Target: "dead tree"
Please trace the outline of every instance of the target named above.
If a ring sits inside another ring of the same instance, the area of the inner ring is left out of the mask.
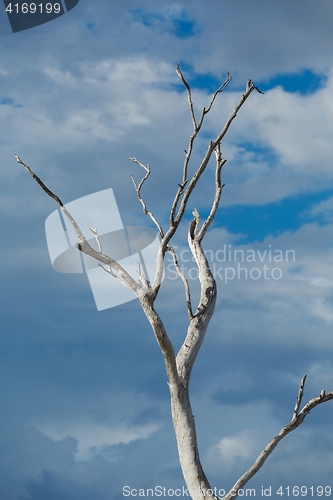
[[[160,244],[156,262],[156,271],[154,280],[151,284],[139,267],[139,281],[135,281],[117,261],[103,253],[97,230],[90,227],[96,238],[99,250],[92,248],[73,218],[57,195],[50,191],[36,174],[15,154],[17,161],[24,166],[46,193],[55,200],[75,230],[79,241],[76,246],[78,250],[96,259],[101,267],[113,277],[134,291],[151,326],[164,358],[171,397],[171,409],[180,462],[185,482],[193,500],[207,500],[217,499],[203,470],[199,456],[195,424],[189,396],[189,383],[192,369],[214,311],[217,295],[216,283],[203,250],[202,243],[206,233],[215,218],[224,185],[221,181],[222,169],[227,160],[221,155],[221,144],[238,112],[254,90],[262,93],[251,80],[247,81],[245,92],[215,139],[210,141],[200,164],[193,174],[189,174],[189,166],[195,141],[202,127],[206,115],[210,112],[218,95],[224,91],[231,81],[229,72],[224,82],[216,91],[212,97],[208,107],[203,109],[198,120],[195,114],[190,86],[177,65],[176,72],[186,89],[193,129],[185,155],[181,179],[170,209],[169,224],[165,231],[147,206],[141,195],[141,188],[150,175],[150,167],[143,164],[135,158],[129,158],[145,170],[145,174],[138,185],[132,177],[137,197],[143,208],[144,214],[148,215],[156,226],[160,237]],[[193,309],[189,284],[179,265],[176,254],[171,242],[179,227],[191,196],[211,160],[215,155],[215,192],[208,217],[201,223],[198,210],[193,210],[193,216],[188,229],[188,244],[197,266],[200,285],[200,299],[195,309]],[[188,316],[188,326],[184,341],[176,355],[162,320],[154,306],[155,301],[161,287],[164,260],[167,252],[172,255],[175,268],[184,284]],[[247,471],[239,478],[222,500],[229,500],[238,496],[239,492],[259,470],[280,441],[289,433],[298,427],[313,408],[320,404],[333,399],[333,392],[325,393],[324,389],[320,395],[312,399],[300,410],[306,376],[304,376],[299,387],[294,410],[290,422],[272,439]]]

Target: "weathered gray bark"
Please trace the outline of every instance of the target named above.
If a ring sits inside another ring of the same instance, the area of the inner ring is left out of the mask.
[[[188,179],[188,171],[194,142],[201,129],[205,116],[210,110],[218,94],[222,92],[232,80],[228,74],[225,81],[213,96],[208,108],[203,108],[199,121],[196,120],[190,88],[178,66],[176,70],[187,91],[193,130],[185,156],[182,179],[172,204],[170,212],[170,223],[165,233],[151,212],[147,210],[146,204],[141,195],[141,188],[150,175],[150,167],[144,165],[135,158],[130,158],[147,172],[138,185],[133,181],[137,196],[143,208],[144,213],[148,215],[157,227],[161,240],[156,262],[156,272],[153,284],[149,283],[139,268],[139,282],[135,281],[112,257],[103,254],[96,229],[91,228],[100,247],[98,252],[91,247],[80,229],[59,198],[47,188],[37,175],[15,154],[17,161],[23,165],[45,192],[55,200],[73,225],[79,240],[78,249],[99,261],[104,269],[136,293],[146,316],[150,323],[164,358],[171,398],[171,410],[181,466],[185,482],[194,500],[210,500],[215,497],[200,462],[195,424],[189,397],[189,385],[192,368],[203,341],[216,304],[216,284],[202,248],[202,242],[206,233],[216,214],[222,192],[221,176],[222,168],[226,161],[221,155],[221,143],[237,113],[254,90],[260,92],[250,79],[246,85],[246,90],[215,140],[211,141],[200,165],[192,176]],[[171,239],[175,234],[183,217],[190,197],[214,153],[216,159],[215,178],[215,193],[209,214],[200,227],[200,217],[196,208],[193,212],[194,217],[189,226],[188,237],[188,244],[197,265],[200,284],[200,299],[195,311],[193,312],[189,283],[178,265],[177,255],[171,244]],[[162,280],[164,259],[166,252],[170,252],[173,257],[175,267],[184,284],[189,321],[186,337],[177,356],[160,317],[153,306],[159,291]],[[292,419],[268,444],[248,470],[238,479],[233,487],[223,499],[230,500],[237,497],[240,489],[255,475],[278,444],[286,435],[298,427],[313,408],[322,403],[333,399],[333,391],[326,394],[323,390],[319,396],[312,399],[299,411],[305,382],[304,376],[300,386]]]
[[[152,327],[159,345],[164,356],[171,398],[171,409],[178,450],[181,466],[186,484],[195,500],[212,498],[204,493],[209,490],[210,486],[200,463],[195,424],[190,402],[188,388],[188,383],[189,377],[185,378],[181,376],[183,365],[177,366],[176,359],[172,345],[169,340],[162,322],[153,307],[151,298],[148,294],[139,299],[146,315]],[[193,328],[189,334],[194,333]]]
[[[171,403],[172,415],[180,462],[185,482],[193,500],[211,499],[213,495],[209,494],[210,486],[209,482],[204,472],[200,461],[197,440],[195,423],[189,398],[188,387],[180,382],[177,384],[170,384]]]

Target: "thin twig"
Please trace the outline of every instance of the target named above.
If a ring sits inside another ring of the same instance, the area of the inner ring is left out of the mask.
[[[59,197],[52,192],[47,187],[37,175],[32,171],[28,165],[27,165],[20,159],[18,155],[14,154],[14,156],[18,162],[18,163],[22,164],[34,179],[47,194],[57,202],[63,212],[70,221],[73,226],[78,237],[81,242],[87,241],[79,227],[62,202]]]
[[[216,156],[216,167],[215,190],[215,194],[213,202],[210,213],[207,218],[203,224],[201,229],[197,237],[198,241],[202,241],[205,235],[207,230],[213,221],[215,217],[218,208],[224,184],[222,186],[221,179],[221,174],[223,166],[227,161],[226,159],[222,158],[220,144],[218,144],[214,151]]]
[[[246,91],[242,96],[242,97],[225,123],[225,125],[220,133],[217,137],[214,142],[214,150],[216,146],[218,144],[219,144],[226,134],[231,124],[236,117],[238,112],[250,95],[254,90],[258,90],[257,88],[251,80],[249,80],[247,85],[246,87]]]
[[[203,108],[199,123],[199,127],[201,127],[204,117],[211,109],[216,98],[218,94],[223,92],[232,80],[232,76],[230,76],[230,72],[228,70],[226,78],[222,85],[216,90],[211,99],[211,101],[208,108],[206,109],[205,107]]]
[[[298,394],[296,401],[295,407],[293,413],[292,420],[298,419],[297,418],[299,411],[300,406],[303,396],[304,391],[304,387],[307,375],[305,375],[302,379],[299,389]]]
[[[98,245],[99,251],[101,254],[102,252],[102,245],[99,238],[97,231],[97,229],[95,228],[93,228],[89,226],[88,227],[94,235]]]
[[[88,226],[95,236],[95,238],[97,242],[99,250],[99,251],[102,255],[102,245],[99,238],[96,228],[92,228]],[[112,269],[110,265],[108,267],[108,272],[99,262],[99,266],[101,267],[110,274],[116,278],[119,279],[119,277],[112,272]],[[119,280],[124,284],[121,279]]]
[[[122,283],[124,284],[120,277],[113,272],[111,267],[109,265],[107,270],[103,265],[99,263],[98,266],[100,267],[106,272],[118,280]]]
[[[228,71],[226,79],[223,83],[215,92],[211,100],[208,108],[203,108],[199,122],[198,126],[195,119],[192,100],[190,87],[188,83],[185,79],[178,65],[177,64],[176,71],[186,88],[187,89],[191,115],[194,129],[190,137],[188,149],[184,150],[185,156],[183,168],[183,172],[182,181],[178,189],[173,202],[170,214],[170,224],[173,225],[175,217],[175,214],[179,200],[184,191],[185,186],[188,182],[187,175],[189,163],[193,149],[194,141],[200,130],[202,126],[205,115],[210,111],[215,100],[218,94],[224,91],[232,79]]]
[[[187,90],[189,106],[194,130],[197,130],[197,125],[194,110],[192,99],[190,86],[184,77],[181,71],[179,64],[177,64],[176,67],[176,72],[180,79],[185,86]]]
[[[142,205],[144,214],[149,216],[154,223],[158,229],[161,240],[164,236],[164,232],[161,226],[151,212],[147,210],[146,204],[144,200],[142,199],[141,194],[141,189],[144,183],[148,178],[150,174],[150,166],[148,165],[146,166],[139,161],[135,158],[129,158],[129,160],[130,160],[142,167],[146,172],[145,176],[142,179],[138,185],[136,183],[133,176],[131,176],[132,181],[135,188],[138,199]]]
[[[59,197],[55,195],[52,191],[50,191],[37,175],[31,170],[29,166],[24,163],[19,157],[17,154],[13,154],[16,159],[18,163],[22,164],[34,179],[48,195],[54,199],[60,206],[63,206],[63,204]]]
[[[186,300],[189,318],[191,320],[193,319],[193,315],[189,285],[188,281],[184,274],[181,270],[179,266],[178,259],[176,253],[171,245],[170,246],[169,244],[168,249],[173,257],[174,265],[178,274],[182,280],[184,284],[185,290]]]

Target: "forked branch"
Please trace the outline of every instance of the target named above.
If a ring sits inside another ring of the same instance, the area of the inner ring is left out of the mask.
[[[277,436],[272,439],[261,453],[253,464],[238,480],[232,488],[222,500],[228,500],[235,499],[238,495],[239,490],[243,488],[247,483],[261,468],[269,456],[284,437],[301,425],[305,418],[310,412],[313,409],[320,404],[333,399],[333,391],[326,394],[324,390],[322,391],[320,395],[312,399],[299,411],[300,406],[303,396],[306,376],[305,374],[300,384],[291,421],[285,426],[281,430]]]
[[[218,94],[223,92],[232,80],[232,76],[230,76],[230,72],[228,70],[227,75],[225,80],[220,87],[216,90],[211,99],[211,101],[207,109],[204,107],[202,111],[201,117],[199,123],[199,127],[201,127],[204,117],[211,109],[216,98]]]
[[[187,90],[191,117],[193,125],[193,132],[190,137],[189,142],[188,149],[184,151],[185,155],[182,180],[181,184],[178,184],[179,188],[175,196],[170,213],[170,224],[173,224],[178,203],[184,191],[184,189],[188,182],[187,175],[189,163],[193,149],[194,141],[202,126],[205,116],[211,109],[218,94],[224,91],[232,79],[228,71],[226,79],[223,83],[215,92],[212,97],[208,108],[203,108],[198,125],[196,119],[193,104],[191,90],[189,85],[182,73],[178,64],[175,69],[177,73]]]
[[[193,126],[195,132],[199,132],[203,122],[205,116],[210,110],[218,94],[223,92],[230,82],[231,82],[232,78],[229,71],[228,72],[225,80],[215,92],[212,97],[208,108],[203,108],[198,124],[197,124],[195,116],[194,108],[192,98],[191,89],[188,83],[183,75],[178,63],[176,66],[176,72],[179,77],[186,88],[188,96],[188,99],[190,110]]]
[[[177,227],[184,214],[188,200],[190,196],[201,176],[206,169],[209,162],[214,151],[221,143],[234,119],[236,118],[238,112],[254,90],[260,91],[250,79],[246,86],[246,90],[231,114],[228,118],[220,133],[217,136],[214,141],[210,141],[207,151],[200,165],[197,170],[193,175],[190,181],[186,185],[186,189],[179,193],[179,189],[172,206],[170,217],[171,226],[173,222],[176,228]],[[166,233],[165,241],[161,244],[166,246],[173,235],[172,231]],[[190,144],[193,136],[194,136],[191,147],[192,148],[194,139],[196,135],[195,133],[191,135]],[[182,194],[182,198],[176,215],[176,209]],[[187,174],[187,165],[185,170],[184,170]]]

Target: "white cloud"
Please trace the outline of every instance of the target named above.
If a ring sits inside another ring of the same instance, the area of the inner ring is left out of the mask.
[[[172,64],[141,56],[136,57],[106,58],[96,62],[81,63],[72,69],[47,66],[39,70],[44,91],[38,94],[30,93],[23,96],[19,89],[11,91],[11,96],[23,104],[22,108],[9,109],[4,105],[1,110],[2,122],[7,124],[2,133],[8,159],[14,146],[13,137],[21,150],[36,150],[43,161],[50,155],[56,155],[59,150],[77,152],[83,149],[99,152],[106,140],[111,154],[114,147],[124,152],[122,162],[126,157],[129,143],[146,147],[149,161],[157,155],[162,168],[168,168],[169,174],[180,177],[183,152],[191,132],[191,122],[185,93],[179,93],[171,84],[179,83]],[[224,206],[239,204],[264,204],[304,192],[325,189],[331,180],[333,148],[330,133],[333,126],[331,93],[333,78],[330,74],[325,88],[306,96],[288,93],[279,88],[267,92],[264,96],[253,94],[240,112],[222,146],[223,154],[228,160],[223,176],[226,185],[222,201]],[[203,131],[213,138],[222,127],[226,118],[240,98],[241,93],[233,91],[220,95]],[[192,171],[199,162],[209,142],[209,138],[200,138],[193,154]],[[197,113],[210,102],[206,92],[195,90],[192,95]],[[206,181],[198,196],[203,204],[207,205],[209,185]],[[257,147],[272,150],[272,158],[267,158]],[[156,187],[152,176],[149,181],[152,191]],[[249,152],[245,144],[252,144],[254,150]]]
[[[321,216],[328,222],[333,222],[333,198],[329,198],[329,199],[321,201],[313,206],[308,210],[305,211],[304,215],[306,215],[314,217]]]
[[[236,461],[243,461],[253,457],[257,447],[259,431],[245,430],[235,435],[224,437],[219,442],[211,451],[212,453],[216,453],[217,460],[224,466],[232,467]]]
[[[333,386],[333,367],[332,363],[326,361],[322,363],[316,362],[312,364],[308,371],[308,384],[316,389],[319,393],[322,389],[326,388],[326,389]]]
[[[75,438],[78,442],[75,457],[76,461],[84,461],[91,460],[98,455],[103,456],[108,454],[103,452],[106,447],[122,444],[128,444],[136,440],[148,438],[160,428],[160,424],[155,423],[138,426],[107,426],[99,424],[76,422],[63,422],[50,424],[46,423],[35,425],[36,429],[45,435],[57,441],[63,440],[67,437]]]
[[[163,84],[165,85],[173,83],[173,74],[174,68],[169,64],[163,61],[153,60],[149,60],[143,57],[130,57],[128,58],[119,58],[107,59],[91,65],[86,63],[81,66],[82,76],[85,81],[94,83],[99,82],[116,82],[126,89],[132,87],[141,88],[151,84]]]

